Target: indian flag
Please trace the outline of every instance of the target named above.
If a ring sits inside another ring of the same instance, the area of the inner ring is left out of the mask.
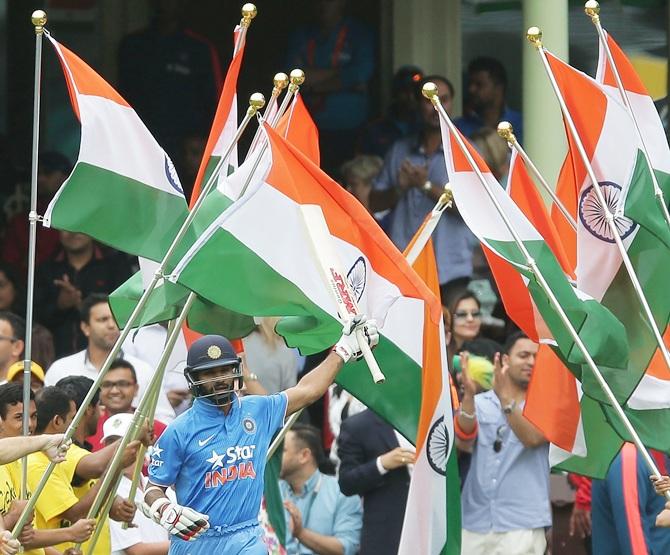
[[[607,202],[613,212],[623,206],[623,215],[614,215],[619,232],[653,313],[659,329],[665,330],[670,316],[670,298],[666,295],[664,274],[670,263],[670,252],[663,237],[669,231],[654,198],[649,169],[642,153],[632,120],[624,107],[594,80],[547,53],[549,62]],[[613,385],[624,400],[628,399],[642,378],[657,349],[654,334],[643,312],[609,228],[605,226],[603,212],[577,151],[571,151],[574,180],[571,191],[567,181],[558,188],[558,193],[567,208],[575,213],[578,226],[576,237],[576,272],[578,286],[610,309],[625,326],[630,346],[629,370],[623,379]],[[666,180],[658,180],[663,189],[668,185]]]
[[[277,124],[276,128],[277,132],[309,158],[315,165],[320,166],[319,136],[318,130],[299,92],[296,92],[290,107],[282,116]]]
[[[421,403],[421,371],[424,359],[424,337],[430,326],[437,326],[441,315],[440,304],[364,208],[304,155],[265,124],[270,146],[261,162],[261,170],[243,197],[214,221],[174,269],[172,278],[214,303],[243,314],[258,316],[286,316],[277,328],[291,346],[299,347],[303,353],[317,352],[331,347],[342,334],[336,306],[321,275],[301,213],[301,205],[318,204],[324,213],[332,241],[362,312],[379,323],[381,336],[375,355],[386,377],[384,385],[374,385],[364,361],[347,364],[338,377],[339,383],[412,441],[416,436]],[[212,195],[224,196],[239,190],[249,172],[246,161]],[[425,322],[427,307],[432,318]]]
[[[225,150],[233,140],[237,127],[236,91],[238,78],[246,42],[241,35],[239,26],[234,33],[235,42],[240,45],[234,54],[226,76],[206,147],[196,180],[191,198],[191,205],[195,202]],[[223,333],[230,337],[243,337],[252,331],[255,325],[252,316],[238,314],[218,307],[203,299],[197,298],[188,314],[188,324],[192,329],[204,334]],[[148,301],[138,325],[144,325],[176,318],[188,297],[189,290],[182,286],[160,279]],[[149,260],[140,257],[140,270],[110,295],[110,305],[119,327],[123,328],[152,277],[157,265]],[[227,169],[237,168],[237,150],[235,146],[228,160]],[[225,210],[234,200],[227,198],[217,207],[219,211]],[[210,222],[219,212],[215,212],[209,214]],[[223,176],[227,175],[228,170],[223,170]]]
[[[216,166],[231,143],[237,130],[237,83],[247,40],[243,40],[234,53],[223,86],[201,164],[199,168],[191,197],[190,205],[193,206]],[[217,179],[220,180],[233,171],[238,166],[237,147],[235,146]],[[240,30],[238,26],[234,34],[236,44],[240,40],[239,36]]]
[[[518,239],[534,261],[551,291],[586,346],[591,357],[600,365],[604,373],[615,379],[625,368],[628,347],[622,325],[601,305],[571,286],[556,258],[541,235],[499,185],[476,150],[458,133],[462,141],[487,184],[490,197],[445,121],[441,120],[445,159],[456,202],[463,219],[484,246],[513,267],[523,276],[523,289],[517,293],[532,298],[533,311],[541,316],[542,326],[536,326],[537,331],[544,330],[539,339],[553,342],[566,360],[581,367],[585,360],[531,268],[517,241]],[[597,384],[591,383],[589,393],[597,397],[603,397]]]
[[[44,226],[85,233],[100,241],[123,251],[160,261],[186,216],[187,208],[182,189],[172,162],[130,106],[107,82],[76,55],[46,33],[60,60],[68,88],[73,109],[81,124],[81,139],[79,155],[73,171],[50,202],[44,217]]]
[[[443,318],[427,327],[423,341],[424,349],[424,360],[422,372],[422,400],[416,444],[417,457],[411,480],[398,554],[412,555],[416,553],[456,555],[460,554],[461,534],[460,485],[457,461],[457,452],[454,446],[453,411],[458,404],[458,398],[452,386],[448,369]],[[440,294],[438,275],[433,246],[430,238],[426,241],[422,231],[434,229],[436,212],[438,220],[442,212],[434,210],[426,219],[403,254],[408,260],[414,246],[421,249],[411,265],[438,299]],[[432,315],[426,310],[425,321],[431,323]]]

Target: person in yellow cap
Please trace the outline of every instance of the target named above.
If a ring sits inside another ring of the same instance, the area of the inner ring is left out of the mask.
[[[31,389],[34,393],[43,388],[44,386],[45,373],[43,369],[40,365],[33,361],[31,364]],[[7,382],[23,383],[23,377],[24,361],[19,361],[12,364],[7,371]]]

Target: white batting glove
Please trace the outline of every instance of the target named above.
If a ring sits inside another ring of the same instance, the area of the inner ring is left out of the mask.
[[[0,552],[3,555],[16,555],[20,549],[21,545],[17,539],[13,539],[11,532],[5,530],[0,533]]]
[[[335,353],[346,363],[353,358],[355,360],[360,360],[363,355],[358,341],[359,331],[362,331],[365,339],[371,349],[375,347],[379,340],[379,333],[375,320],[366,320],[365,316],[360,314],[345,323],[342,336],[334,348]]]
[[[150,507],[145,503],[138,503],[139,507],[145,515],[155,521],[172,534],[183,540],[189,541],[193,541],[202,533],[209,528],[208,516],[200,513],[188,507],[181,506],[172,502],[168,499],[163,497],[156,500]]]

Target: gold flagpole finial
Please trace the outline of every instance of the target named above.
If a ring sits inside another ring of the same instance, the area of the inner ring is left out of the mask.
[[[599,19],[600,6],[598,1],[594,0],[588,0],[584,6],[584,10],[587,16],[591,18],[592,22],[596,23]]]
[[[497,131],[498,135],[509,143],[512,143],[516,141],[512,124],[507,121],[501,121],[497,127]]]
[[[542,47],[542,31],[538,27],[534,26],[528,29],[526,36],[529,42],[538,49]]]
[[[447,183],[444,187],[444,191],[440,197],[439,202],[443,205],[452,206],[454,197],[453,191],[450,185]]]
[[[303,70],[299,69],[293,69],[290,73],[290,78],[289,76],[290,83],[289,90],[294,93],[297,91],[300,86],[304,83],[305,79],[305,74]]]
[[[273,84],[275,88],[279,91],[283,90],[288,86],[289,82],[289,76],[283,72],[279,72],[275,74],[273,80]]]
[[[251,94],[249,101],[249,107],[247,113],[252,116],[255,114],[265,106],[265,98],[263,94],[259,92]]]
[[[242,15],[241,25],[247,27],[251,24],[251,20],[255,18],[257,14],[257,10],[256,6],[252,3],[245,3],[242,7],[241,11]]]
[[[42,34],[45,26],[47,22],[47,17],[46,13],[42,10],[35,10],[31,16],[31,21],[35,28],[35,34]]]
[[[432,82],[426,82],[422,88],[422,92],[423,96],[431,101],[435,105],[439,101],[438,94],[438,89],[436,84]]]

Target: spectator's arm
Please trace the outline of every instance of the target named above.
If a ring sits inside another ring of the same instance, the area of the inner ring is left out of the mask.
[[[60,514],[61,519],[66,519],[71,522],[75,522],[80,519],[86,518],[88,512],[91,507],[96,496],[101,486],[102,480],[97,480],[91,488],[87,491],[85,495],[74,504]]]
[[[507,420],[514,433],[521,442],[526,448],[532,448],[544,445],[547,441],[543,434],[528,420],[523,415],[521,409],[515,409],[507,416]]]
[[[345,555],[355,555],[358,551],[360,543],[360,538],[362,526],[362,504],[359,496],[349,497],[340,496],[337,505],[334,517],[333,536],[339,540],[342,546]]]
[[[75,471],[76,476],[83,480],[95,479],[101,477],[108,465],[111,461],[121,440],[118,440],[113,443],[99,450],[86,455],[80,459],[76,466]],[[139,446],[139,441],[133,441],[127,445],[121,467],[124,468],[134,462],[136,458]]]
[[[392,146],[385,158],[381,172],[373,182],[372,190],[370,192],[369,201],[370,211],[377,212],[394,208],[400,197],[400,192],[396,185],[396,181],[399,168],[396,162],[397,155],[395,154],[396,148]]]
[[[303,545],[315,553],[322,555],[345,555],[346,553],[343,545],[337,537],[324,535],[305,528],[303,528],[300,534],[295,538]]]
[[[55,436],[46,434],[45,435],[12,437],[0,439],[0,465],[4,465],[23,457],[31,453],[43,450],[50,446]]]
[[[350,428],[346,419],[342,424],[338,441],[338,455],[340,459],[339,480],[340,489],[345,496],[362,495],[382,485],[386,479],[384,474],[380,473],[377,464],[377,457],[367,460],[366,449]]]

